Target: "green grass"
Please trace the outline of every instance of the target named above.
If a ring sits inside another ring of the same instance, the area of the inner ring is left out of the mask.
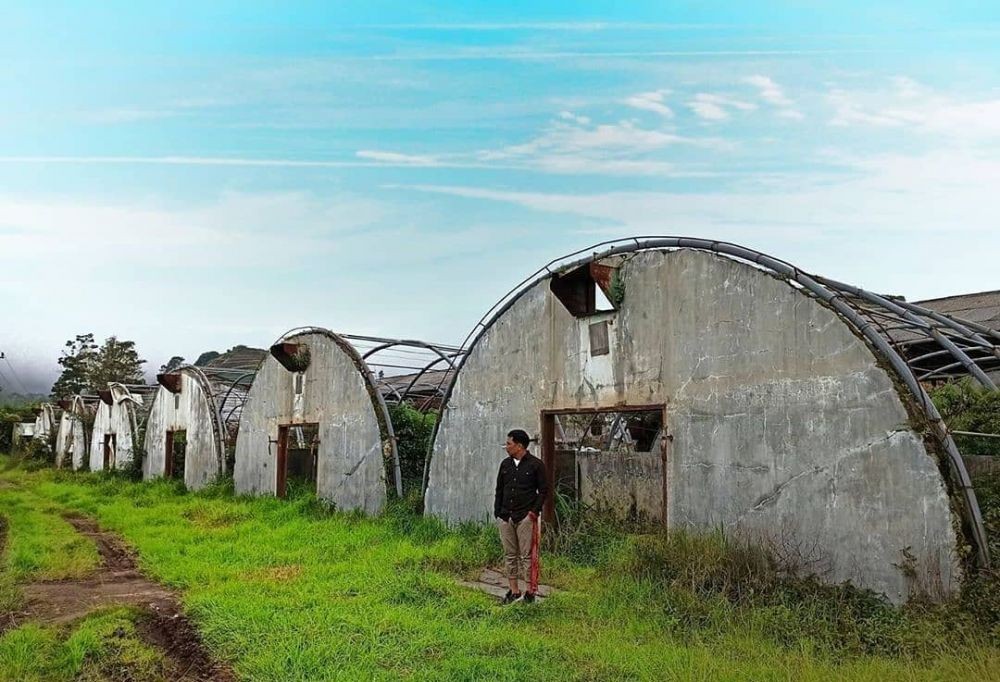
[[[0,637],[0,679],[24,682],[96,682],[100,680],[129,680],[133,682],[151,682],[168,679],[172,671],[161,654],[143,643],[136,634],[134,622],[136,614],[126,609],[114,609],[95,613],[76,624],[72,631],[58,628],[44,628],[29,623]]]
[[[758,555],[713,536],[655,535],[625,537],[599,527],[567,535],[557,554],[544,555],[543,579],[562,590],[543,604],[501,608],[491,597],[457,586],[455,578],[470,575],[500,554],[494,529],[470,526],[450,531],[434,520],[416,517],[400,503],[378,519],[333,512],[309,497],[287,500],[235,498],[223,487],[192,495],[170,482],[134,483],[100,474],[43,471],[30,473],[15,469],[0,475],[5,511],[11,503],[11,549],[18,552],[21,576],[72,570],[85,564],[84,552],[68,562],[54,548],[70,545],[58,515],[63,509],[84,512],[123,536],[139,553],[144,572],[182,592],[184,604],[214,654],[230,662],[243,678],[253,680],[393,679],[442,680],[820,679],[889,680],[1000,679],[1000,653],[988,615],[977,620],[957,604],[896,609],[861,591],[777,580]],[[68,638],[27,625],[0,638],[0,679],[29,679],[10,654],[29,646],[64,671]],[[53,538],[21,538],[39,531]]]

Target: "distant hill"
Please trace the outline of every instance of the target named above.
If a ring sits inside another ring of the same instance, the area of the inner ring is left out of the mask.
[[[223,353],[218,354],[208,360],[196,365],[208,368],[242,370],[249,372],[256,371],[268,354],[267,350],[238,345]],[[203,353],[199,360],[200,361],[209,353]]]
[[[4,391],[0,391],[0,406],[18,407],[24,405],[40,402],[45,402],[49,400],[48,394],[36,394],[34,393],[24,394]]]

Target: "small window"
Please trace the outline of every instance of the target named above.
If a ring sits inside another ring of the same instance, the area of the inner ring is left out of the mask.
[[[296,395],[300,395],[303,393],[304,383],[304,374],[300,372],[294,375],[294,392]]]
[[[180,394],[174,394],[173,399],[174,397],[174,409],[179,411],[180,407]]]
[[[590,353],[592,357],[609,354],[609,325],[607,320],[603,320],[589,325]]]

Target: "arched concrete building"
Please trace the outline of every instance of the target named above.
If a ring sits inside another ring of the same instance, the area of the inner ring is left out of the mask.
[[[132,461],[135,446],[134,437],[138,430],[137,423],[137,412],[143,405],[141,396],[133,395],[125,385],[118,383],[110,383],[107,390],[99,391],[100,399],[94,422],[89,451],[89,465],[91,471],[121,469]]]
[[[387,410],[375,380],[361,356],[345,338],[326,329],[306,328],[290,331],[275,343],[255,378],[242,413],[237,440],[234,479],[237,493],[284,495],[291,480],[314,488],[318,497],[334,503],[340,510],[358,509],[376,514],[386,502],[388,480],[398,492],[400,488],[399,465]]]
[[[684,238],[654,238],[603,245],[550,264],[495,306],[476,328],[451,389],[431,454],[425,511],[449,522],[490,519],[496,474],[507,430],[523,427],[540,438],[537,448],[555,484],[563,480],[578,499],[616,511],[649,516],[674,528],[718,529],[765,543],[831,582],[851,581],[900,601],[915,593],[943,596],[953,593],[960,581],[959,534],[969,535],[982,563],[989,563],[980,516],[960,455],[909,365],[878,329],[901,323],[948,346],[983,347],[982,358],[997,357],[996,338],[934,321],[906,304],[806,274],[783,262],[734,245]],[[602,292],[607,295],[606,310],[598,310]]]
[[[62,468],[69,466],[75,471],[82,467],[87,455],[87,447],[86,426],[87,408],[83,396],[75,395],[65,400],[60,400],[59,405],[62,410],[60,418],[56,442],[56,468]]]
[[[199,367],[183,366],[171,372],[158,375],[159,388],[153,400],[146,424],[143,479],[161,477],[181,479],[190,490],[202,488],[225,471],[225,460],[227,433],[220,406],[226,395],[225,390],[212,382]]]
[[[55,431],[56,425],[55,410],[53,405],[49,403],[44,403],[40,405],[35,422],[33,438],[44,442],[50,444]]]

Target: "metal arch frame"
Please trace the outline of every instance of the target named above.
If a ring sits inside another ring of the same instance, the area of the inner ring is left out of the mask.
[[[396,397],[398,403],[407,400],[421,378],[429,371],[442,362],[447,363],[450,370],[454,371],[456,367],[456,359],[460,359],[464,353],[463,348],[409,339],[395,339],[347,334],[342,334],[343,338],[353,341],[367,341],[379,344],[364,352],[361,357],[366,363],[371,364],[369,359],[384,351],[399,347],[420,348],[434,353],[439,358],[425,365],[413,378],[401,393],[387,382],[383,381],[378,383],[386,388]],[[434,390],[439,397],[443,397],[446,390],[444,386],[446,377],[442,377],[442,381],[438,383]],[[422,406],[428,405],[426,399]]]
[[[219,404],[220,413],[228,401],[234,389],[245,379],[255,377],[259,369],[252,372],[247,372],[238,376],[238,377],[230,382],[225,394]],[[223,423],[228,425],[232,419],[233,415],[236,410],[236,406],[234,406],[228,416],[223,417]],[[242,414],[242,408],[245,407],[246,400],[249,393],[249,389],[252,385],[252,382],[246,387],[247,393],[243,398],[242,404],[240,405]]]
[[[402,476],[395,435],[387,406],[370,368],[361,355],[345,336],[336,333],[326,328],[313,326],[305,326],[292,329],[280,336],[271,346],[288,341],[296,337],[311,334],[316,334],[324,336],[332,340],[350,358],[357,368],[365,383],[374,409],[378,418],[383,444],[388,443],[391,450],[395,488],[398,497],[402,497]]]
[[[908,389],[912,400],[922,408],[932,427],[932,431],[947,455],[953,483],[961,492],[963,512],[974,542],[979,566],[989,567],[990,559],[986,533],[977,499],[961,455],[947,426],[908,362],[870,316],[870,312],[852,300],[858,298],[891,313],[941,345],[986,387],[997,388],[981,371],[972,373],[972,366],[980,369],[971,358],[939,329],[920,317],[927,317],[954,334],[981,346],[989,344],[983,334],[1000,339],[999,335],[979,325],[934,313],[922,307],[895,301],[835,281],[809,275],[789,263],[758,251],[723,241],[672,236],[642,236],[630,238],[604,241],[551,261],[521,281],[488,310],[461,343],[465,351],[448,385],[442,405],[442,413],[450,399],[460,373],[472,351],[485,334],[523,295],[537,284],[554,276],[612,256],[629,254],[641,251],[689,248],[719,254],[747,262],[779,276],[829,306],[866,339],[871,348],[887,361]],[[425,461],[422,489],[426,494],[430,462],[441,422],[440,418],[435,425]],[[993,343],[993,353],[1000,359],[1000,349]]]
[[[139,429],[139,423],[137,415],[138,408],[143,407],[143,403],[134,396],[132,394],[127,385],[117,382],[109,382],[108,389],[112,395],[112,404],[109,409],[115,408],[120,405],[128,403],[129,405],[128,411],[130,428],[131,432],[130,437],[132,441],[132,453],[134,458],[137,447],[136,439]],[[116,396],[116,387],[120,392]]]
[[[212,382],[202,368],[195,365],[184,364],[171,371],[182,373],[187,373],[196,381],[208,400],[214,435],[213,442],[217,452],[216,459],[223,474],[227,473],[225,461],[226,444],[228,437],[221,414],[221,405],[216,399],[216,394]]]

